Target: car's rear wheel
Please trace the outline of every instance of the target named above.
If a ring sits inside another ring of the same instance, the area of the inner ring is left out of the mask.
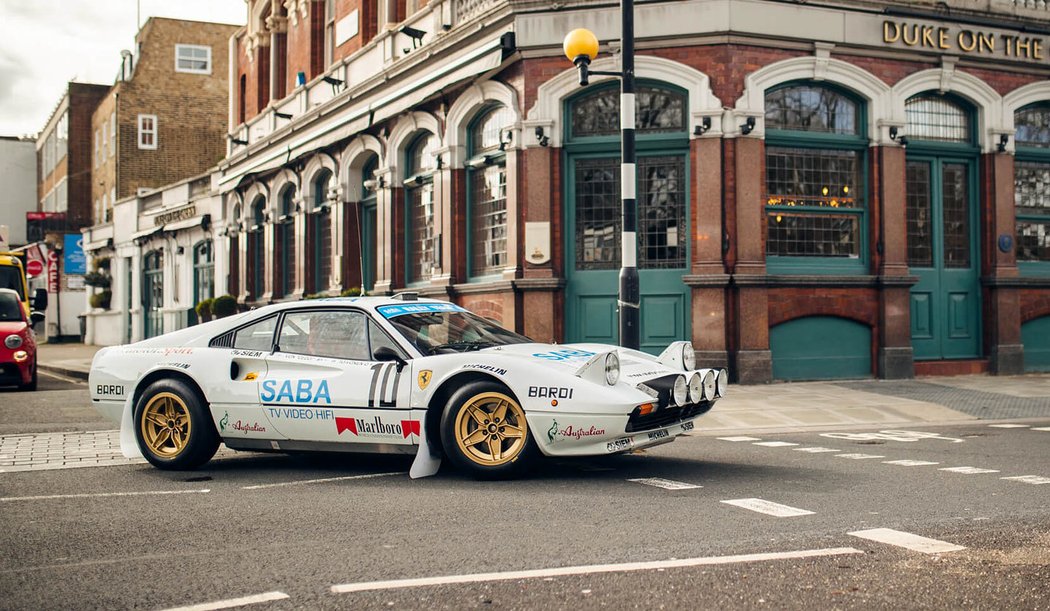
[[[519,475],[538,452],[530,434],[523,409],[506,388],[496,382],[478,381],[469,384],[455,392],[449,400],[442,418],[441,433],[444,451],[456,467],[478,478],[490,479],[507,478]]]
[[[209,415],[207,407],[199,395],[183,381],[174,379],[163,379],[152,383],[143,393],[136,405],[134,416],[136,439],[145,458],[157,468],[169,470],[193,469],[207,462],[215,454],[220,440]]]

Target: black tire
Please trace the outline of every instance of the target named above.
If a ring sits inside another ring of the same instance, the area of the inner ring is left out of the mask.
[[[177,379],[160,379],[149,385],[136,403],[134,414],[135,437],[144,457],[157,468],[167,470],[192,470],[211,460],[218,448],[220,439],[210,415],[208,407],[198,393],[186,383]]]
[[[506,479],[520,476],[539,453],[524,417],[524,410],[506,387],[493,381],[475,381],[462,387],[451,396],[442,415],[440,428],[443,450],[455,467],[478,479]],[[502,407],[503,421],[498,418]]]
[[[17,386],[19,391],[30,391],[28,392],[36,391],[38,386],[38,379],[37,364],[34,362],[31,379],[29,383]]]

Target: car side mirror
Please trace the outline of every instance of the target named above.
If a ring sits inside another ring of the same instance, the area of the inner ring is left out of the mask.
[[[39,288],[34,291],[32,302],[32,309],[40,311],[45,311],[48,306],[48,293],[46,289]]]
[[[44,321],[45,319],[45,313],[38,311],[32,311],[30,315],[31,326],[35,329],[36,325]]]
[[[377,361],[393,361],[397,363],[397,367],[399,372],[408,362],[399,354],[394,350],[388,346],[380,346],[373,351],[373,358]]]

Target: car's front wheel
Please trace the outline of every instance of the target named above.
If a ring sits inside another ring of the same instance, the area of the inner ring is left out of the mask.
[[[143,393],[136,404],[134,415],[136,438],[144,457],[157,468],[168,470],[193,469],[210,460],[217,450],[220,440],[209,415],[208,409],[199,395],[183,381],[172,379],[163,379],[152,383]]]
[[[509,478],[519,475],[538,452],[530,434],[523,409],[506,388],[496,382],[478,381],[466,385],[453,394],[446,405],[441,424],[441,434],[444,451],[456,467],[478,478],[489,479]]]

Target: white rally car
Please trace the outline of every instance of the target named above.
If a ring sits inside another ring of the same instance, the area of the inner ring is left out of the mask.
[[[694,421],[726,393],[727,371],[695,368],[692,345],[675,341],[659,356],[602,344],[551,345],[535,343],[449,302],[417,298],[410,293],[392,297],[337,298],[276,304],[129,345],[104,348],[95,355],[89,378],[91,400],[100,412],[120,425],[122,452],[129,457],[143,456],[159,469],[192,469],[210,460],[221,441],[231,449],[258,451],[336,451],[415,453],[412,477],[435,474],[442,456],[478,478],[515,476],[535,455],[564,456],[612,454],[667,442],[694,427]]]

